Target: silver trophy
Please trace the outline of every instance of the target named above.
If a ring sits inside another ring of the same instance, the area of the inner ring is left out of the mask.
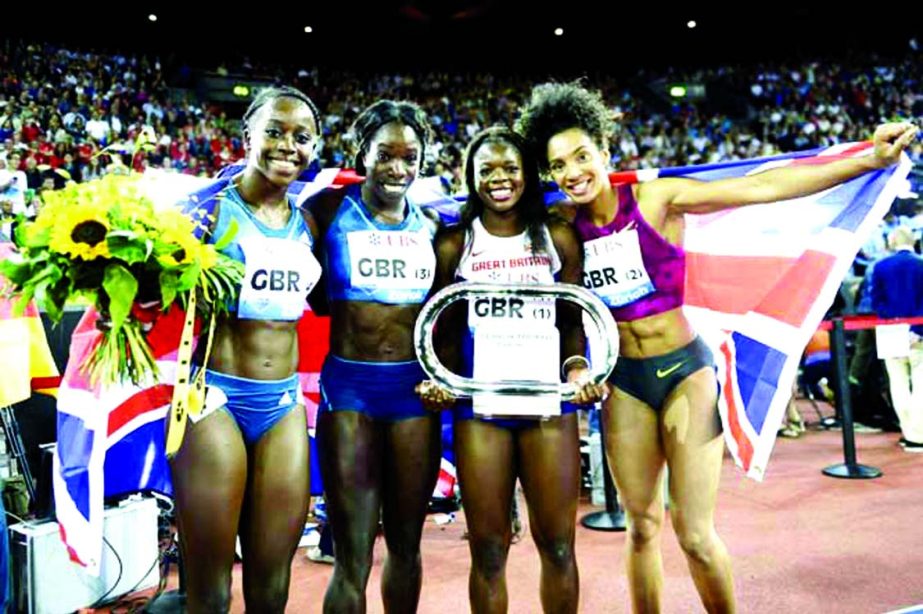
[[[603,349],[601,360],[594,354],[594,363],[591,367],[591,378],[595,384],[601,384],[608,378],[616,363],[619,349],[617,327],[608,309],[602,301],[591,292],[579,286],[567,284],[527,285],[493,284],[472,282],[460,282],[447,287],[436,293],[423,307],[416,321],[414,333],[414,342],[417,355],[424,370],[431,379],[455,396],[461,398],[470,397],[477,393],[522,396],[556,394],[563,400],[571,400],[577,392],[576,384],[533,380],[503,380],[491,382],[478,381],[453,373],[439,361],[435,351],[432,334],[435,324],[443,310],[455,301],[487,295],[494,296],[502,295],[524,298],[563,299],[579,305],[588,315],[600,339],[599,347]]]

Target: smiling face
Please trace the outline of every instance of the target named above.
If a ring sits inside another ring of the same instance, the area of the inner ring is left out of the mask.
[[[571,128],[556,134],[549,139],[547,147],[548,167],[551,177],[575,204],[586,204],[592,202],[608,184],[608,167],[609,151],[600,148],[586,132],[579,128]]]
[[[469,171],[474,175],[468,178],[469,185],[473,186],[478,196],[486,208],[495,213],[502,214],[512,210],[521,199],[525,186],[525,177],[521,152],[511,143],[498,140],[488,140],[481,144],[475,152]]]
[[[279,97],[266,102],[250,119],[244,135],[248,145],[248,166],[254,169],[270,183],[277,186],[286,186],[296,179],[309,165],[313,159],[317,137],[316,123],[311,110],[304,102],[292,97]]]
[[[397,121],[382,125],[373,135],[363,159],[366,176],[365,185],[375,199],[384,205],[394,205],[401,202],[410,186],[417,176],[422,159],[423,145],[413,128]]]

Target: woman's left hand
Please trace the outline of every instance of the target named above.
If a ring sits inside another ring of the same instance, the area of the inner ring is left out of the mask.
[[[875,131],[873,138],[875,160],[882,169],[894,164],[898,161],[901,153],[917,136],[918,130],[912,123],[904,122],[880,124]]]

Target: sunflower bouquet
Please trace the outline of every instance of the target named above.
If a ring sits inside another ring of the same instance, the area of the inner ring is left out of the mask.
[[[208,221],[202,212],[189,216],[176,208],[156,209],[140,188],[140,174],[112,174],[87,183],[73,184],[44,195],[45,203],[35,221],[20,223],[14,238],[20,252],[0,263],[0,273],[9,280],[8,292],[21,298],[18,304],[23,307],[35,296],[55,324],[62,318],[65,303],[78,302],[93,304],[107,322],[100,339],[81,367],[89,376],[92,384],[130,381],[137,384],[158,373],[156,363],[144,335],[148,318],[140,305],[157,305],[163,312],[176,302],[185,309],[194,293],[196,309],[213,314],[226,309],[236,295],[243,272],[242,265],[218,251],[231,239],[230,233],[215,245],[202,243],[195,235]]]

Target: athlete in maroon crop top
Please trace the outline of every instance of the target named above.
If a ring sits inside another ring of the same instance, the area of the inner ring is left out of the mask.
[[[634,611],[659,612],[663,577],[659,543],[664,510],[661,480],[664,461],[668,464],[672,522],[705,608],[712,613],[736,610],[729,556],[714,527],[713,516],[724,448],[716,405],[717,381],[709,349],[698,337],[681,310],[684,215],[794,198],[820,191],[866,172],[893,164],[917,133],[912,124],[886,124],[875,130],[873,155],[820,165],[781,168],[742,178],[705,182],[675,178],[659,179],[630,188],[611,186],[608,177],[608,137],[612,132],[612,114],[599,95],[573,84],[552,83],[536,86],[517,126],[535,148],[550,175],[577,206],[576,226],[585,246],[585,280],[620,318],[620,358],[610,382],[615,386],[604,407],[609,463],[629,518],[627,567]],[[606,287],[607,273],[618,280]]]

